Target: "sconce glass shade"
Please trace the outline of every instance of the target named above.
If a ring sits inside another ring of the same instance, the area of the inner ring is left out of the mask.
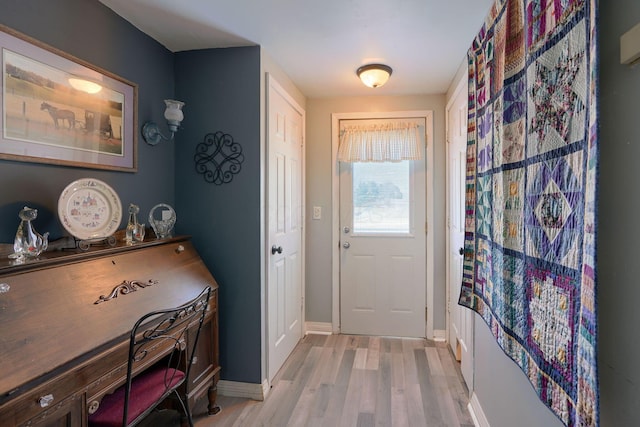
[[[157,124],[153,122],[146,122],[142,128],[142,135],[145,141],[150,145],[155,145],[159,143],[161,139],[170,140],[174,138],[174,133],[178,131],[181,121],[185,118],[181,108],[186,104],[180,101],[167,99],[164,100],[166,107],[164,114],[164,117],[167,121],[168,127],[171,132],[170,137],[166,137],[161,133]]]
[[[82,91],[90,94],[94,94],[100,92],[102,88],[102,86],[95,82],[83,79],[77,78],[69,78],[68,81],[69,83],[74,89]]]
[[[358,76],[365,85],[372,88],[382,87],[388,80],[392,73],[392,69],[388,66],[383,64],[369,64],[358,68],[357,73]]]
[[[167,99],[164,101],[166,105],[166,109],[164,113],[164,116],[168,123],[169,129],[173,132],[177,131],[181,121],[184,119],[184,115],[182,111],[182,107],[186,104],[183,102],[175,100]]]

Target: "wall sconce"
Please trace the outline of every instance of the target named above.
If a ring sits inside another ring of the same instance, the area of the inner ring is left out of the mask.
[[[368,64],[361,67],[357,69],[357,75],[365,85],[372,88],[376,88],[382,86],[387,82],[389,78],[392,73],[392,68],[386,65],[382,64]]]
[[[166,106],[164,116],[167,121],[168,127],[171,132],[170,138],[162,135],[157,124],[153,122],[147,122],[143,125],[142,134],[145,141],[150,145],[155,145],[159,143],[161,139],[168,140],[172,140],[175,133],[179,129],[181,121],[185,118],[181,108],[186,104],[180,101],[168,99],[164,100]]]

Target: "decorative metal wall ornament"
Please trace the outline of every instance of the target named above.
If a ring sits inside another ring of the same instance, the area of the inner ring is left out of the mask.
[[[203,141],[196,146],[196,153],[194,157],[196,171],[204,176],[205,181],[219,185],[231,182],[235,174],[239,173],[241,169],[241,165],[244,160],[241,145],[233,140],[232,136],[220,131],[216,131],[218,132],[206,134]]]

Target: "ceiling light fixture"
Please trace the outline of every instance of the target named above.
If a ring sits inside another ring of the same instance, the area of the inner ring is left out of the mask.
[[[164,100],[166,107],[164,114],[164,117],[167,121],[168,128],[171,132],[170,138],[162,135],[157,124],[153,122],[147,122],[143,125],[142,134],[145,141],[150,145],[155,145],[159,143],[161,139],[168,140],[172,140],[176,131],[180,128],[180,124],[184,117],[182,110],[184,102],[175,100],[168,99]]]
[[[381,86],[385,84],[388,80],[392,72],[392,68],[386,65],[382,64],[369,64],[360,67],[357,71],[357,75],[365,85],[372,88],[376,88]]]

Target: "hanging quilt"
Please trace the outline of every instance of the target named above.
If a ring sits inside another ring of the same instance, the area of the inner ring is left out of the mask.
[[[496,0],[468,53],[469,101],[467,157],[465,254],[460,304],[477,311],[489,326],[500,347],[522,370],[540,398],[566,426],[598,426],[597,337],[595,256],[596,252],[597,101],[596,0]]]

